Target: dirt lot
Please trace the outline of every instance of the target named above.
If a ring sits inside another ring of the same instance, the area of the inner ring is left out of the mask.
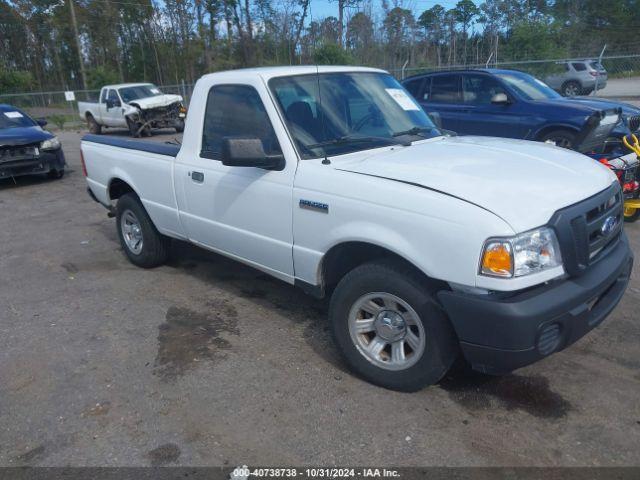
[[[338,359],[327,332],[326,306],[287,285],[217,255],[176,242],[169,265],[146,271],[128,264],[117,242],[115,225],[102,207],[88,199],[79,164],[79,132],[61,133],[69,166],[68,175],[61,181],[26,178],[0,183],[0,465],[199,465],[282,464],[393,465],[640,465],[640,268],[635,268],[632,283],[620,305],[601,327],[569,349],[509,376],[499,378],[460,373],[444,379],[441,384],[414,394],[395,393],[374,387],[350,375]],[[640,254],[640,223],[627,227],[636,254]],[[154,136],[159,142],[175,136]]]

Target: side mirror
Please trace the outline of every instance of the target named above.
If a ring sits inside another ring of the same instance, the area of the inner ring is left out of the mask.
[[[263,145],[261,140],[257,138],[236,138],[228,137],[223,139],[222,152],[222,164],[227,166],[242,167],[253,167],[271,170],[283,170],[285,165],[284,157],[282,154],[278,155],[267,155],[264,150]]]
[[[442,122],[440,114],[437,112],[427,112],[427,114],[430,118],[431,120],[438,129],[442,129]]]
[[[48,123],[48,121],[43,117],[35,120],[38,126],[39,125],[41,127],[45,127]]]
[[[496,93],[491,99],[491,103],[494,104],[501,104],[505,105],[510,103],[510,102],[506,94],[502,93]]]

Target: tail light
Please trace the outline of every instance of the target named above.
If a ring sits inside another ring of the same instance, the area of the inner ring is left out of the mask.
[[[80,150],[80,158],[82,170],[83,175],[86,177],[88,176],[88,175],[84,158],[82,150]]]
[[[591,71],[589,72],[591,76],[595,77],[599,76],[599,72],[595,71]]]

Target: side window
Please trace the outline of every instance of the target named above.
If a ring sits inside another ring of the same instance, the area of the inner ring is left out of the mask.
[[[432,102],[441,103],[460,103],[462,100],[460,85],[460,75],[437,75],[432,78],[431,92],[429,100]]]
[[[420,78],[408,81],[404,85],[405,89],[415,98],[418,100],[422,100],[422,85],[424,82],[424,78]]]
[[[108,92],[108,99],[112,101],[116,104],[120,103],[118,95],[116,91],[117,90],[111,89]]]
[[[259,138],[262,142],[265,153],[269,155],[282,153],[270,120],[258,93],[253,87],[246,85],[219,85],[211,88],[208,95],[205,113],[202,146],[202,151],[210,154],[215,158],[219,158],[222,151],[223,139],[230,137],[244,137]]]
[[[107,89],[103,89],[101,93],[100,99],[100,103],[105,103],[106,101],[108,91]]]
[[[491,100],[493,96],[499,93],[507,93],[506,91],[498,81],[487,75],[463,75],[463,94],[464,102],[468,104],[484,105],[491,104]]]
[[[583,63],[579,63],[575,62],[577,63],[572,63],[573,68],[577,71],[585,71],[586,69],[586,65]]]

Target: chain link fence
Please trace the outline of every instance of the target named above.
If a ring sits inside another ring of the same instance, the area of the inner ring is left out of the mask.
[[[572,79],[566,70],[566,64],[582,62],[586,60],[597,63],[598,57],[581,57],[577,58],[524,61],[490,61],[480,64],[429,66],[408,66],[402,69],[391,70],[392,74],[401,79],[414,75],[422,73],[447,70],[495,68],[522,71],[530,74],[548,83],[555,89],[560,90],[565,83]],[[606,84],[599,83],[597,90],[594,88],[593,92],[582,92],[607,98],[636,101],[640,104],[640,55],[603,56],[600,62],[607,74]]]
[[[101,90],[75,90],[74,94],[76,100],[71,102],[66,100],[64,91],[36,92],[9,94],[0,94],[0,103],[8,103],[24,110],[34,118],[46,118],[52,126],[59,128],[71,127],[76,129],[84,123],[79,114],[77,101],[97,102]],[[607,73],[606,86],[601,84],[590,94],[602,97],[627,101],[640,105],[640,55],[603,56],[601,63]],[[510,69],[523,71],[551,84],[554,76],[562,76],[566,63],[583,61],[587,58],[583,58],[524,61],[502,61],[479,64],[435,66],[410,66],[400,69],[389,70],[393,75],[400,79],[417,74],[433,71],[478,68],[491,68]],[[193,84],[182,83],[175,85],[164,85],[158,86],[164,93],[182,95],[188,105],[193,89]],[[559,90],[563,83],[555,81],[553,87]],[[587,60],[598,61],[594,56]]]

